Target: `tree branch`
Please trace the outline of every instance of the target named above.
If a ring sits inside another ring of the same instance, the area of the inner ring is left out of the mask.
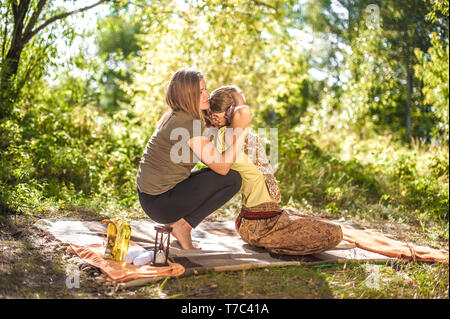
[[[13,0],[12,5],[13,16],[16,17],[17,15],[18,6]]]
[[[31,33],[31,31],[35,24],[45,5],[47,1],[48,0],[39,0],[39,2],[37,6],[37,8],[33,13],[25,29],[24,34],[25,35]]]
[[[257,5],[263,6],[274,10],[277,11],[278,11],[277,8],[262,1],[255,0],[251,1],[253,2]]]
[[[43,60],[43,58],[42,56],[38,56],[33,62],[33,60],[28,63],[26,67],[25,73],[18,86],[20,88],[22,88],[25,84],[31,73],[39,64],[39,60]],[[52,44],[48,44],[43,48],[43,52],[45,52],[51,45]],[[34,62],[36,63],[31,63]]]
[[[8,28],[7,29],[8,24],[9,10],[9,6],[10,4],[8,2],[8,6],[5,11],[4,22],[4,29],[3,34],[2,49],[1,60],[2,64],[5,58],[5,53],[7,40],[7,36]]]
[[[21,38],[23,30],[23,22],[25,18],[26,12],[28,9],[30,0],[24,0],[19,3],[19,5],[18,5],[13,2],[12,4],[14,20],[14,25],[12,41],[12,45],[20,45]]]
[[[25,18],[27,10],[28,11],[30,3],[30,0],[24,0],[19,2],[18,11],[18,21],[19,19],[22,24]]]
[[[96,3],[92,5],[88,6],[75,10],[61,14],[55,16],[49,19],[43,23],[38,27],[32,31],[28,33],[24,34],[23,39],[25,43],[27,42],[35,35],[50,24],[58,20],[63,19],[71,15],[85,11],[97,6],[103,3],[112,0],[101,0]]]

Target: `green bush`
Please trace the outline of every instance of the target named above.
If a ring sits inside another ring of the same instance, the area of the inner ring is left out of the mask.
[[[303,199],[319,207],[326,208],[336,211],[343,208],[354,208],[361,202],[373,203],[379,200],[381,193],[381,187],[371,170],[364,166],[356,160],[344,161],[339,159],[336,154],[327,153],[316,144],[311,136],[306,135],[293,131],[280,135],[280,148],[279,152],[282,156],[276,175],[279,180],[284,202],[292,197],[299,201]]]
[[[443,157],[436,154],[428,153],[428,156],[420,156],[415,152],[411,154],[400,154],[397,160],[392,161],[392,169],[391,184],[395,186],[396,193],[391,194],[398,200],[411,210],[415,210],[432,218],[448,220],[449,212],[448,165],[448,155]]]
[[[66,101],[60,98],[59,90],[43,92],[42,99],[31,105],[22,100],[12,117],[1,124],[3,150],[1,159],[0,180],[3,186],[0,194],[1,208],[2,212],[13,211],[23,211],[30,206],[39,206],[40,200],[44,199],[69,203],[85,203],[101,201],[116,203],[118,207],[133,207],[137,201],[135,183],[135,176],[144,145],[143,141],[151,127],[140,128],[131,114],[124,112],[110,116],[81,101],[74,105],[72,100]],[[139,139],[134,137],[143,135]]]

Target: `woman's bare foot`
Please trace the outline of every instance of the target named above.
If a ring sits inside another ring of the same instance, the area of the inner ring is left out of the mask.
[[[174,223],[166,224],[172,227],[172,234],[178,241],[183,249],[187,250],[190,249],[201,249],[199,248],[195,248],[192,243],[191,232],[192,228],[189,223],[187,223],[185,219],[182,218]]]

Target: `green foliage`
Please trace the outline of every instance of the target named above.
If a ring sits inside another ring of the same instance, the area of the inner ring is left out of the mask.
[[[132,75],[134,71],[134,67],[130,60],[139,53],[137,52],[141,49],[137,35],[141,32],[141,22],[137,20],[134,15],[124,13],[120,11],[109,16],[100,21],[97,33],[98,53],[100,60],[99,65],[102,70],[100,74],[98,74],[100,87],[99,102],[102,107],[109,113],[115,112],[120,108],[119,104],[128,104],[130,100],[129,96],[123,87],[132,83]]]
[[[417,158],[403,154],[392,164],[393,172],[393,178],[397,178],[398,184],[397,188],[402,197],[398,199],[412,210],[420,211],[420,214],[429,216],[433,218],[448,220],[449,214],[448,166],[448,155],[441,158],[434,156],[430,156],[424,164],[421,170],[425,170],[428,174],[422,174],[418,167]]]
[[[141,40],[142,46],[141,55],[134,61],[140,68],[134,82],[130,87],[136,109],[142,112],[152,109],[159,117],[166,109],[164,102],[164,88],[172,73],[181,67],[192,66],[197,67],[205,76],[207,86],[210,91],[220,86],[232,84],[242,87],[248,103],[256,109],[264,108],[285,110],[279,104],[278,97],[289,96],[291,90],[290,83],[293,78],[298,78],[298,82],[291,85],[303,86],[306,72],[304,59],[299,53],[287,30],[298,16],[294,1],[285,2],[277,1],[260,2],[236,1],[225,2],[219,1],[199,1],[180,6],[172,2],[165,7],[165,11],[159,18],[163,17],[162,21],[155,21],[156,17],[144,20],[144,18],[150,16],[153,8],[146,8],[137,14],[144,21]]]
[[[133,4],[114,9],[109,17],[99,22],[97,30],[98,55],[92,58],[81,52],[68,62],[66,69],[52,64],[58,51],[35,38],[36,48],[28,47],[23,51],[24,67],[19,69],[18,78],[25,78],[22,92],[8,117],[0,121],[0,208],[2,212],[21,212],[25,214],[56,206],[73,210],[77,207],[87,207],[97,212],[107,210],[139,210],[135,184],[135,176],[143,150],[159,118],[165,110],[164,88],[173,71],[183,66],[197,66],[205,75],[209,91],[221,85],[235,84],[241,87],[254,112],[253,127],[277,127],[279,131],[279,165],[276,175],[280,183],[283,204],[293,204],[325,211],[337,217],[348,214],[417,223],[431,236],[449,237],[445,231],[427,231],[428,226],[448,224],[448,147],[444,144],[425,144],[414,139],[407,145],[401,141],[405,134],[405,70],[399,47],[399,33],[383,25],[383,29],[367,29],[364,14],[354,12],[353,31],[345,29],[345,23],[335,24],[325,21],[315,29],[337,34],[351,50],[341,62],[324,53],[322,64],[332,64],[331,70],[351,75],[347,81],[331,83],[314,79],[309,72],[316,56],[310,51],[303,50],[289,28],[303,28],[302,15],[295,3],[274,1],[254,3],[199,1],[182,6],[173,2],[148,5],[133,11]],[[415,136],[425,136],[430,132],[448,137],[448,101],[448,83],[444,80],[448,70],[448,44],[433,36],[430,50],[425,46],[416,51],[417,62],[414,86],[423,85],[423,90],[413,90],[412,115]],[[54,66],[59,74],[51,86],[43,77],[50,66]],[[385,9],[392,19],[396,14],[390,2]],[[321,12],[331,4],[322,0],[317,10]],[[365,9],[365,1],[350,10]],[[25,65],[34,65],[27,78]],[[65,34],[70,44],[74,34]],[[234,208],[240,204],[235,201],[229,204]],[[86,75],[81,77],[73,70]]]
[[[27,90],[27,85],[39,79],[43,75],[46,65],[50,59],[56,57],[55,41],[59,37],[63,37],[68,46],[74,38],[75,33],[65,18],[79,11],[75,10],[69,12],[64,6],[59,7],[50,1],[24,1],[20,2],[14,1],[1,1],[0,25],[2,32],[0,39],[0,120],[11,115],[12,107],[22,92]],[[81,12],[89,8],[85,7]],[[55,24],[55,20],[60,22]]]
[[[284,155],[276,174],[281,183],[280,188],[285,202],[290,198],[304,199],[315,206],[326,207],[337,213],[342,209],[356,209],[360,203],[377,202],[381,194],[380,186],[374,175],[368,171],[362,164],[355,160],[343,161],[335,154],[329,153],[319,147],[312,136],[292,130],[281,136],[280,141],[280,153]]]
[[[431,22],[435,22],[439,18],[448,19],[449,9],[449,1],[447,0],[432,0],[432,10],[427,14],[427,18],[429,18]]]
[[[424,97],[424,102],[432,107],[433,112],[436,116],[438,120],[436,124],[432,127],[433,136],[440,138],[448,144],[449,138],[449,86],[448,82],[449,74],[449,49],[448,44],[441,40],[433,32],[431,41],[432,47],[428,49],[428,58],[420,49],[416,48],[415,53],[419,61],[415,68],[416,76],[424,82],[422,90]]]
[[[134,180],[139,159],[145,142],[142,137],[135,134],[136,126],[133,115],[122,112],[110,117],[86,105],[80,105],[81,99],[72,104],[78,95],[73,93],[65,97],[65,84],[62,79],[62,87],[41,92],[42,99],[31,108],[18,110],[16,117],[3,123],[2,128],[10,134],[1,136],[9,141],[9,146],[2,155],[1,181],[7,186],[2,192],[3,204],[13,210],[22,210],[26,207],[38,207],[41,199],[76,203],[88,198],[106,203],[113,197],[118,199],[116,206],[121,207],[131,207],[136,204],[136,195]]]
[[[399,69],[399,62],[391,56],[393,48],[389,43],[385,48],[382,29],[362,29],[361,34],[353,39],[353,56],[349,63],[349,68],[356,70],[358,77],[353,77],[349,82],[347,88],[342,94],[342,108],[350,115],[348,121],[355,124],[355,129],[358,130],[368,121],[372,122],[378,127],[390,127],[391,130],[405,132],[405,111],[399,107],[405,104],[404,90],[400,88]]]
[[[372,122],[377,130],[382,131],[388,129],[408,143],[413,136],[429,140],[437,123],[435,111],[428,108],[421,93],[422,80],[413,74],[413,66],[418,62],[414,53],[415,47],[425,52],[432,46],[429,35],[434,31],[443,42],[448,38],[448,7],[448,3],[440,4],[417,0],[413,1],[327,1],[306,1],[305,19],[310,22],[316,34],[328,38],[328,43],[319,55],[322,62],[320,66],[331,73],[338,86],[343,88],[343,103],[339,104],[343,111],[352,113],[356,129],[368,121]],[[428,17],[429,12],[440,18],[431,21]],[[376,24],[368,23],[374,14],[376,18]],[[375,12],[370,13],[369,6],[377,6]],[[345,12],[338,15],[335,6]],[[331,93],[337,95],[341,91],[333,89]],[[339,54],[344,57],[339,62],[336,58]]]

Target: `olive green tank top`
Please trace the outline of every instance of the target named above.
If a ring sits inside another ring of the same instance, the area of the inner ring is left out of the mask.
[[[177,184],[184,180],[189,176],[192,169],[200,159],[197,157],[189,146],[188,141],[194,137],[203,135],[204,125],[201,120],[195,119],[187,113],[182,111],[175,111],[170,114],[170,116],[165,123],[155,130],[147,144],[140,162],[136,180],[137,187],[142,192],[152,195],[159,195],[171,189]]]

